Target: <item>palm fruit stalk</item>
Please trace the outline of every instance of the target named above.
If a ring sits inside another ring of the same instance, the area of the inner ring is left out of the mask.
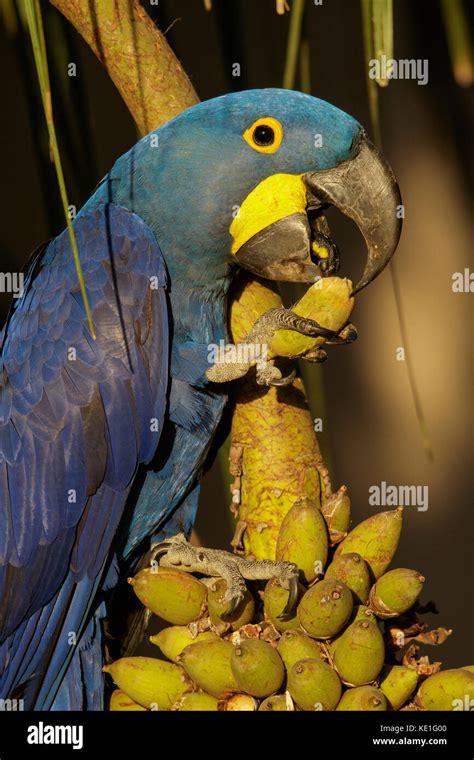
[[[235,545],[256,558],[275,559],[278,535],[282,521],[295,502],[306,499],[317,508],[321,507],[320,471],[325,470],[301,379],[297,378],[292,385],[285,388],[262,390],[250,376],[240,380],[234,395],[235,406],[232,421],[230,459],[230,471],[235,479],[231,487],[234,510],[238,520]],[[231,333],[235,343],[243,341],[258,318],[265,312],[282,305],[280,297],[264,282],[256,280],[251,287],[241,287],[234,294],[230,312]],[[317,290],[303,298],[302,315],[310,316],[331,329],[340,329],[348,319],[352,306],[349,287],[345,284],[340,288],[334,288],[329,281],[337,278],[321,280]],[[293,336],[288,353],[304,351],[307,345],[305,336]],[[272,346],[284,353],[284,343],[292,334],[285,330],[278,330]]]

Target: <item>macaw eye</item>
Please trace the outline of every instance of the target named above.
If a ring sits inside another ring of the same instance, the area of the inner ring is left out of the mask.
[[[255,150],[261,153],[275,153],[279,148],[283,138],[283,128],[280,122],[272,117],[265,117],[257,120],[243,133],[243,137],[248,144]]]
[[[275,139],[275,134],[273,128],[268,125],[263,124],[258,126],[254,129],[253,135],[253,139],[255,143],[259,146],[268,146],[273,144]]]

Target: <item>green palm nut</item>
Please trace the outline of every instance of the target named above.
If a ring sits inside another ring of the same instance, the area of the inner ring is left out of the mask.
[[[234,647],[231,642],[220,639],[213,641],[203,641],[187,646],[177,658],[190,678],[203,690],[214,696],[219,697],[228,691],[237,691],[238,687],[231,668],[231,659]]]
[[[227,589],[227,584],[225,580],[219,579],[214,582],[212,586],[208,588],[208,606],[209,614],[212,624],[216,626],[223,624],[228,624],[233,631],[237,630],[242,626],[251,622],[254,616],[255,608],[255,604],[254,597],[248,589],[245,591],[244,598],[235,611],[231,616],[225,618],[225,614],[229,606],[229,602],[224,599],[224,595]]]
[[[471,710],[474,702],[474,673],[460,668],[441,671],[428,677],[421,685],[416,695],[415,702],[421,708],[427,710],[454,711]]]
[[[218,711],[218,701],[216,697],[205,692],[199,691],[197,692],[187,693],[176,703],[175,708],[179,711]]]
[[[383,668],[380,676],[379,687],[385,696],[391,709],[398,710],[408,701],[415,689],[418,681],[418,674],[414,669],[401,665],[388,665]]]
[[[383,693],[375,687],[368,685],[348,689],[343,695],[336,709],[338,711],[387,711],[387,701]]]
[[[300,660],[309,658],[314,659],[321,659],[321,645],[316,641],[312,639],[305,633],[301,630],[290,630],[283,633],[278,642],[277,649],[288,673],[294,664]]]
[[[368,684],[375,680],[383,667],[385,651],[383,637],[376,623],[368,619],[363,619],[352,622],[337,641],[334,652],[334,665],[343,682],[350,686],[358,686]]]
[[[307,498],[303,498],[295,503],[283,519],[277,539],[276,554],[276,559],[295,563],[299,569],[303,579],[308,583],[312,582],[316,577],[322,573],[327,561],[328,549],[328,536],[326,524],[319,508]]]
[[[234,648],[231,657],[231,666],[234,677],[240,690],[255,697],[264,698],[276,692],[283,684],[285,673],[283,662],[275,648],[265,641],[257,639],[246,639]]]
[[[299,661],[294,664],[289,672],[287,688],[296,705],[302,710],[307,711],[321,710],[330,711],[335,709],[340,699],[342,689],[340,681],[334,670],[328,665],[320,660],[307,658]]]
[[[361,555],[368,565],[376,580],[385,572],[393,558],[399,541],[402,525],[403,507],[398,507],[397,509],[376,514],[357,525],[338,546],[335,555],[339,556],[349,553],[355,552]]]
[[[301,626],[310,636],[320,639],[326,639],[334,637],[346,624],[350,618],[353,607],[352,593],[344,583],[338,580],[329,579],[320,581],[310,588],[303,597],[298,607],[298,616]]]
[[[328,499],[323,499],[321,507],[322,514],[327,526],[331,545],[335,545],[345,538],[349,529],[351,518],[351,510],[350,499],[347,492],[347,487],[343,485],[336,493],[331,495]]]
[[[296,614],[283,618],[279,617],[283,611],[288,601],[289,592],[281,586],[277,579],[271,579],[266,585],[263,599],[265,616],[280,633],[291,629],[299,628],[299,622]],[[299,584],[298,595],[298,599],[301,598],[305,590],[303,586]]]
[[[155,614],[164,620],[174,625],[186,625],[200,617],[204,611],[207,599],[207,591],[206,586],[190,574],[178,570],[165,568],[144,568],[135,577],[127,579],[135,593],[142,603]]]
[[[135,702],[150,710],[170,710],[180,697],[188,690],[192,690],[193,685],[181,666],[149,657],[125,657],[103,667],[103,671],[109,673],[119,688]]]
[[[353,610],[351,614],[350,623],[360,620],[368,620],[376,621],[376,618],[372,610],[370,610],[367,606],[363,605],[358,605],[353,608]],[[334,660],[335,648],[344,631],[342,631],[327,644],[329,654],[332,660]]]
[[[176,663],[179,655],[188,645],[202,641],[215,640],[219,638],[217,634],[211,631],[202,632],[193,637],[190,632],[187,626],[171,626],[164,629],[157,634],[150,636],[150,642],[159,647],[164,656]]]
[[[394,617],[403,613],[410,609],[418,598],[423,588],[425,578],[415,570],[403,568],[397,568],[386,573],[380,577],[370,591],[370,606],[377,616],[384,619]]]
[[[369,568],[367,564],[358,553],[352,552],[334,558],[325,573],[325,579],[336,579],[344,582],[353,593],[354,604],[366,604],[369,595],[371,584]]]
[[[268,697],[262,701],[259,707],[259,711],[288,711],[294,709],[294,708],[288,706],[288,700],[285,694],[281,695],[275,695]],[[292,700],[290,698],[290,704],[292,704]]]

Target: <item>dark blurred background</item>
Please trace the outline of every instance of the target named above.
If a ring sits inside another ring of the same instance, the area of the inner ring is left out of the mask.
[[[384,481],[393,485],[428,485],[430,506],[423,512],[408,506],[396,565],[417,568],[427,577],[423,600],[436,599],[440,614],[426,616],[427,623],[454,628],[454,633],[440,649],[425,652],[449,668],[473,662],[472,570],[473,500],[472,294],[452,292],[452,274],[472,267],[472,88],[460,87],[453,78],[440,5],[432,0],[394,0],[395,58],[429,59],[429,79],[425,87],[412,80],[395,80],[379,95],[384,151],[398,178],[406,210],[404,229],[396,260],[410,353],[435,457],[431,462],[424,451],[405,362],[397,360],[397,348],[403,345],[390,272],[386,272],[359,297],[353,317],[361,336],[353,346],[333,348],[324,367],[304,366],[308,389],[323,380],[325,407],[312,409],[315,417],[323,417],[322,448],[331,466],[334,485],[347,484],[352,499],[354,520],[358,522],[376,511],[368,502],[368,488]],[[0,33],[4,94],[2,113],[1,146],[3,180],[0,271],[18,271],[38,244],[65,227],[53,167],[45,160],[47,139],[29,43],[15,10],[4,15]],[[233,90],[281,86],[290,14],[276,15],[274,0],[215,0],[209,13],[200,0],[160,0],[158,7],[142,3],[162,29],[203,100]],[[104,70],[78,34],[46,3],[42,3],[51,68],[56,123],[70,201],[79,209],[117,157],[137,140],[136,126]],[[324,0],[321,6],[307,0],[307,31],[310,47],[312,93],[351,113],[370,130],[360,11],[358,0]],[[233,532],[221,467],[218,461],[205,476],[197,534],[204,545],[226,546]],[[363,269],[364,244],[354,226],[337,216],[330,217],[332,232],[342,251],[342,274],[353,277]],[[77,77],[67,76],[67,63],[77,63]],[[1,323],[10,297],[0,296]],[[232,63],[241,65],[241,77],[232,77]]]

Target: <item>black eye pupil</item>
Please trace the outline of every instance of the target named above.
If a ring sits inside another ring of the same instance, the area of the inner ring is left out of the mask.
[[[273,144],[275,137],[273,128],[267,125],[260,125],[255,128],[253,134],[253,138],[255,143],[260,146],[268,146]]]

